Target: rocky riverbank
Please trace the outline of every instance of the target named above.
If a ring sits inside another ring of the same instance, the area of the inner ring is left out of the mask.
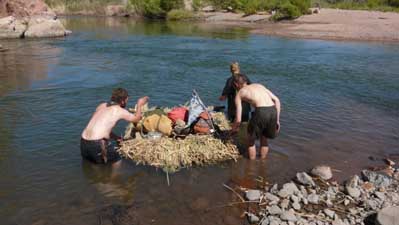
[[[399,225],[399,168],[394,168],[394,162],[388,160],[389,164],[386,168],[377,171],[367,170],[363,170],[360,176],[356,175],[351,178],[342,185],[331,180],[332,176],[331,169],[327,166],[322,166],[316,167],[311,171],[311,175],[305,172],[297,173],[295,178],[290,182],[285,184],[280,187],[276,184],[268,186],[261,190],[242,190],[246,200],[240,196],[243,203],[250,203],[246,213],[248,220],[251,224],[270,225],[303,225],[307,224],[312,225],[353,225],[358,224]]]
[[[55,37],[65,36],[71,33],[71,31],[67,31],[56,15],[42,0],[31,0],[27,1],[21,0],[5,0],[0,2],[0,38],[32,38]]]

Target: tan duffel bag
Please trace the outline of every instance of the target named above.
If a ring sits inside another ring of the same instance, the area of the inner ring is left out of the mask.
[[[150,132],[157,131],[167,136],[170,136],[172,132],[173,128],[172,127],[172,120],[170,120],[167,116],[163,115],[160,115],[154,114],[150,116],[149,116],[144,119],[143,124],[145,131]]]

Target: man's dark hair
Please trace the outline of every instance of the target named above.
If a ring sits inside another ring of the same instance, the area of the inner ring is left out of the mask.
[[[234,82],[241,85],[241,84],[245,84],[248,83],[248,77],[244,74],[238,73],[240,74],[235,74],[234,77]]]
[[[117,88],[113,90],[112,93],[111,101],[112,101],[119,104],[128,97],[128,93],[126,89],[122,88]]]

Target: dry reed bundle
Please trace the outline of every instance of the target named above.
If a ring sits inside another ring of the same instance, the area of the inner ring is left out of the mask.
[[[211,115],[215,124],[219,127],[221,131],[224,131],[231,130],[231,126],[229,121],[227,119],[224,113],[222,112],[212,112]]]
[[[146,139],[133,139],[125,141],[121,144],[119,151],[123,156],[132,160],[138,164],[149,165],[161,168],[168,173],[173,173],[182,168],[190,167],[194,165],[200,166],[213,164],[231,159],[236,160],[239,156],[239,152],[236,146],[229,141],[224,142],[210,135],[190,135],[183,139],[176,139],[164,137],[156,140]]]

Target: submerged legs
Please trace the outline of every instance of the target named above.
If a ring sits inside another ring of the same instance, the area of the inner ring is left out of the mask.
[[[261,159],[265,159],[267,155],[269,150],[267,138],[263,136],[262,136],[260,140],[260,147]]]
[[[248,135],[248,153],[249,159],[253,160],[256,159],[256,152],[255,137]],[[262,136],[260,139],[260,151],[261,159],[265,159],[267,155],[269,150],[268,141],[266,137]]]
[[[253,160],[256,159],[256,150],[255,141],[255,137],[251,136],[253,135],[248,135],[248,143],[247,141],[248,147],[248,153],[249,159]]]

